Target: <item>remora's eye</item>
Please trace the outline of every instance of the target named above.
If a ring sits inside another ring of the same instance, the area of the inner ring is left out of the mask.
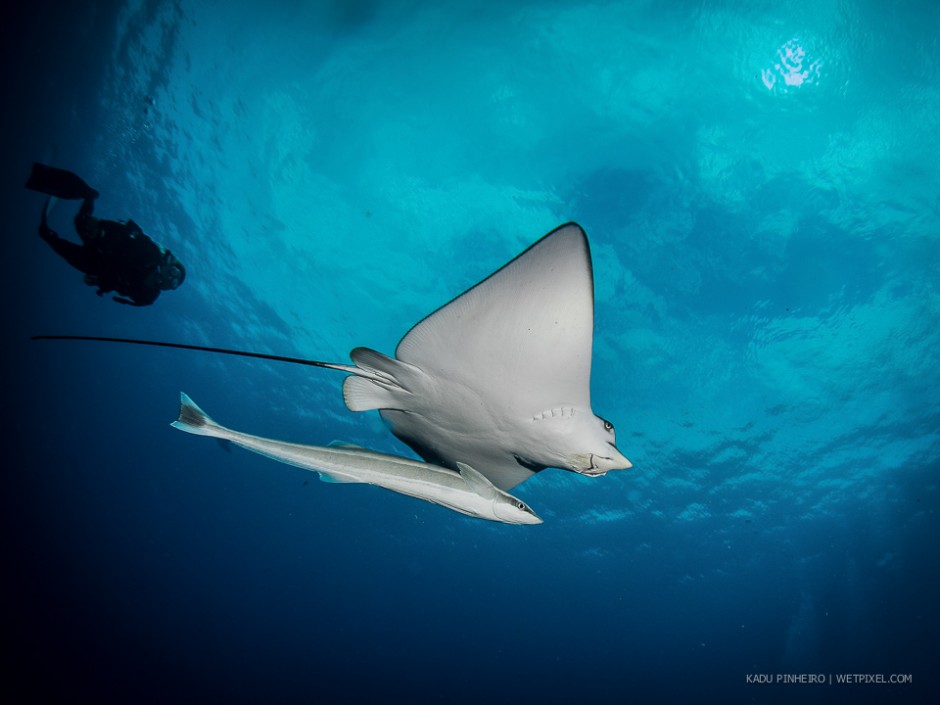
[[[604,420],[604,426],[605,430],[609,431],[613,431],[614,427],[612,423],[606,420]]]

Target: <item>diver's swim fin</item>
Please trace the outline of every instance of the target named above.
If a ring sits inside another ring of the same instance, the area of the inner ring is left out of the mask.
[[[34,162],[30,175],[24,187],[29,189],[62,199],[71,200],[77,200],[89,198],[94,199],[99,195],[98,191],[89,186],[85,181],[72,172]]]

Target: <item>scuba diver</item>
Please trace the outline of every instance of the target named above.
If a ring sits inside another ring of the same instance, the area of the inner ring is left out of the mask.
[[[161,292],[178,288],[185,278],[185,267],[169,250],[150,239],[132,219],[125,222],[95,218],[92,214],[95,200],[100,194],[74,173],[35,162],[25,187],[49,196],[42,209],[39,236],[73,267],[84,273],[84,282],[90,286],[96,286],[98,295],[113,291],[121,295],[112,297],[115,302],[136,306],[151,305]],[[74,219],[74,226],[83,244],[78,244],[62,238],[47,225],[47,216],[56,199],[83,200],[81,207]]]

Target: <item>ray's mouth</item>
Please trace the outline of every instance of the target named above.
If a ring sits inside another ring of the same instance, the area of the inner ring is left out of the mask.
[[[583,453],[570,457],[569,462],[565,465],[568,469],[583,475],[594,477],[606,475],[610,470],[633,467],[630,461],[619,455],[608,456],[592,453]]]
[[[593,477],[602,476],[613,469],[628,469],[632,467],[632,463],[623,456],[618,457],[604,456],[592,453],[588,455],[588,463],[586,468],[578,470],[578,473]],[[599,463],[603,461],[603,468]]]
[[[598,456],[595,454],[590,454],[589,461],[590,459],[590,466],[581,472],[583,474],[594,477],[605,475],[607,471],[599,467],[594,458],[599,458],[603,460],[612,461],[612,458],[602,456]]]

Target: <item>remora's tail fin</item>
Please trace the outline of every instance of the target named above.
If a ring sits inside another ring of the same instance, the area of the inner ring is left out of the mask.
[[[226,438],[225,429],[208,416],[189,396],[181,391],[180,396],[181,402],[179,418],[170,424],[174,428],[193,434],[221,438]]]

